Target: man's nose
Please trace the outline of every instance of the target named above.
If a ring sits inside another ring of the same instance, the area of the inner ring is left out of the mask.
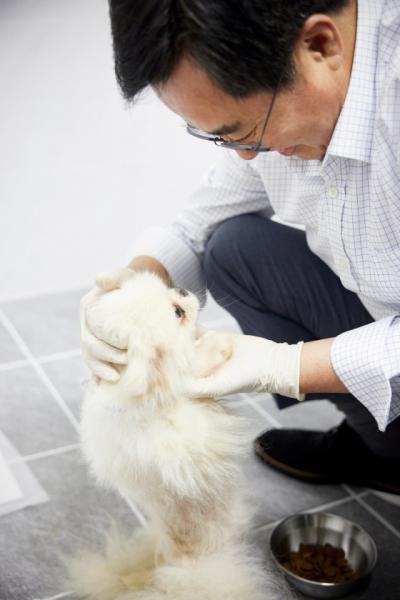
[[[242,151],[236,150],[237,153],[242,159],[247,160],[251,160],[255,158],[258,154],[258,152],[254,152]]]

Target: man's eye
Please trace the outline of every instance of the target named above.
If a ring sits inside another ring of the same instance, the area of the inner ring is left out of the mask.
[[[175,311],[175,315],[179,318],[181,318],[185,316],[185,312],[180,306],[176,305],[174,305]]]
[[[235,143],[241,143],[245,142],[248,138],[254,135],[257,129],[257,126],[255,126],[250,132],[240,139],[232,140]]]

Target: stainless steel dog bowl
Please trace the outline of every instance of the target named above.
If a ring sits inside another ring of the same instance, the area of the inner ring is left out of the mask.
[[[272,554],[279,567],[285,574],[291,583],[304,594],[314,598],[338,598],[344,596],[367,579],[376,564],[377,556],[377,551],[375,543],[369,534],[362,528],[355,523],[334,514],[326,513],[301,513],[287,518],[282,521],[274,528],[270,540],[270,546]],[[284,567],[282,562],[290,551],[298,551],[300,543],[322,545],[328,543],[335,547],[343,549],[347,560],[354,571],[359,575],[358,579],[337,583],[323,583],[306,579],[296,575]]]

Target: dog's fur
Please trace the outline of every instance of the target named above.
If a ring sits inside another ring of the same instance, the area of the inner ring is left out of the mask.
[[[183,392],[184,378],[191,374],[206,375],[219,367],[231,355],[231,338],[206,334],[196,338],[197,299],[191,294],[168,288],[156,275],[149,273],[136,274],[126,270],[118,287],[114,290],[112,280],[103,279],[101,287],[110,289],[88,309],[88,322],[100,323],[117,347],[128,347],[128,366],[120,368],[120,380],[114,384],[93,379],[89,384],[82,410],[81,435],[84,454],[99,482],[118,491],[123,497],[138,504],[149,518],[150,526],[142,529],[129,540],[110,535],[104,556],[87,553],[74,559],[70,566],[74,590],[83,597],[100,600],[266,600],[265,574],[260,561],[245,541],[250,516],[241,499],[239,462],[246,452],[249,440],[244,420],[230,413],[215,401],[208,399],[188,399]]]

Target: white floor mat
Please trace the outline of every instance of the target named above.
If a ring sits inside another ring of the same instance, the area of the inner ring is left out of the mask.
[[[1,431],[0,434],[0,516],[30,506],[43,503],[49,500],[48,495],[36,479],[27,465],[21,458],[13,446]]]
[[[0,483],[1,481],[0,490],[0,508],[4,505],[14,501],[19,500],[23,497],[23,493],[10,467],[1,454],[0,456]]]

